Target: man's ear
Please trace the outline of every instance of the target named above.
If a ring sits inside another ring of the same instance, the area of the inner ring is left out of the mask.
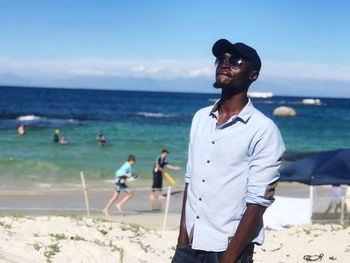
[[[251,82],[252,82],[258,79],[259,73],[259,71],[252,71],[251,75],[250,73],[250,78]]]

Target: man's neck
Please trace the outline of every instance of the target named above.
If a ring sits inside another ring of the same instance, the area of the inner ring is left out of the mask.
[[[248,101],[247,93],[245,91],[237,94],[230,94],[226,92],[223,90],[221,94],[220,102],[218,110],[219,116],[218,124],[221,124],[227,122],[232,116],[237,115],[241,112],[243,108],[247,105]]]

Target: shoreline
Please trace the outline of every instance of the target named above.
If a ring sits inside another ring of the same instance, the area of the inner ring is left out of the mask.
[[[0,214],[20,213],[26,215],[54,215],[58,213],[69,213],[86,214],[86,212],[83,189],[78,190],[68,190],[32,191],[24,192],[20,191],[14,192],[0,192]],[[135,196],[125,206],[125,212],[129,214],[140,214],[151,213],[149,194],[152,193],[150,189],[140,188],[133,189]],[[88,194],[90,213],[95,216],[102,214],[102,210],[106,204],[113,192],[113,189],[101,189],[95,188],[93,189],[88,189]],[[169,213],[175,213],[180,214],[183,194],[183,188],[173,188],[171,194],[171,201],[169,211]],[[111,214],[119,214],[114,204],[111,210]],[[119,199],[120,201],[126,193],[121,193]],[[166,189],[163,189],[163,196],[165,196]],[[165,198],[162,205],[164,210],[165,202]]]
[[[85,204],[84,199],[83,186],[73,188],[62,188],[42,189],[12,190],[0,189],[0,213],[17,212],[23,210],[27,215],[31,211],[41,211],[41,215],[46,211],[50,214],[61,211],[65,212],[70,211],[81,213],[85,212]],[[114,190],[113,185],[109,187],[87,187],[88,198],[90,205],[90,212],[97,213],[104,208],[104,204],[108,201]],[[149,196],[151,192],[151,188],[145,187],[134,187],[130,183],[131,189],[135,192],[135,196],[127,204],[125,209],[131,211],[147,211],[150,207],[150,203]],[[297,183],[279,183],[276,192],[276,196],[296,198],[309,198],[309,186]],[[182,200],[184,187],[181,184],[171,188],[171,194],[170,213],[181,213]],[[320,192],[325,196],[329,194],[329,187],[320,187]],[[164,187],[162,192],[164,197],[166,196],[167,187]],[[121,199],[125,193],[121,193]],[[163,207],[165,204],[165,200],[163,200]]]
[[[40,193],[63,192],[79,192],[83,191],[83,187],[81,183],[67,183],[72,187],[68,187],[64,184],[57,186],[57,184],[52,184],[52,187],[43,187],[19,188],[14,186],[3,188],[5,187],[0,187],[0,196],[6,194],[33,194]],[[295,182],[279,182],[275,192],[284,196],[291,196],[298,195],[307,196],[309,187],[308,185],[303,184]],[[110,180],[99,184],[101,185],[91,184],[87,183],[87,188],[89,192],[108,191],[114,191],[114,180]],[[151,191],[151,181],[142,182],[142,184],[134,185],[135,182],[127,183],[133,191]],[[177,183],[175,187],[172,185],[172,191],[180,191],[184,189],[185,183],[181,184]],[[164,184],[163,193],[167,191],[168,184]],[[316,186],[322,188],[329,188],[326,184],[325,186]]]

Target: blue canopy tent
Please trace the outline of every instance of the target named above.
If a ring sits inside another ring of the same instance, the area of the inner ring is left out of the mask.
[[[319,185],[350,185],[350,149],[339,149],[337,150],[320,152],[311,154],[289,165],[287,165],[280,170],[280,182],[297,182],[310,185],[310,195],[311,211],[312,213],[314,191],[312,186]],[[343,220],[344,215],[342,210],[341,220]],[[342,201],[342,205],[344,205],[344,201]]]
[[[350,185],[350,149],[340,149],[338,150],[328,151],[312,154],[291,164],[284,167],[280,170],[280,182],[298,182],[310,185]]]

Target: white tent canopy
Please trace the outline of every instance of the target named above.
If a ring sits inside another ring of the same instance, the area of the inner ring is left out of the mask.
[[[310,198],[293,198],[289,197],[275,196],[275,201],[266,211],[264,215],[264,226],[270,228],[275,229],[279,229],[287,225],[311,224],[312,209],[311,202]]]

